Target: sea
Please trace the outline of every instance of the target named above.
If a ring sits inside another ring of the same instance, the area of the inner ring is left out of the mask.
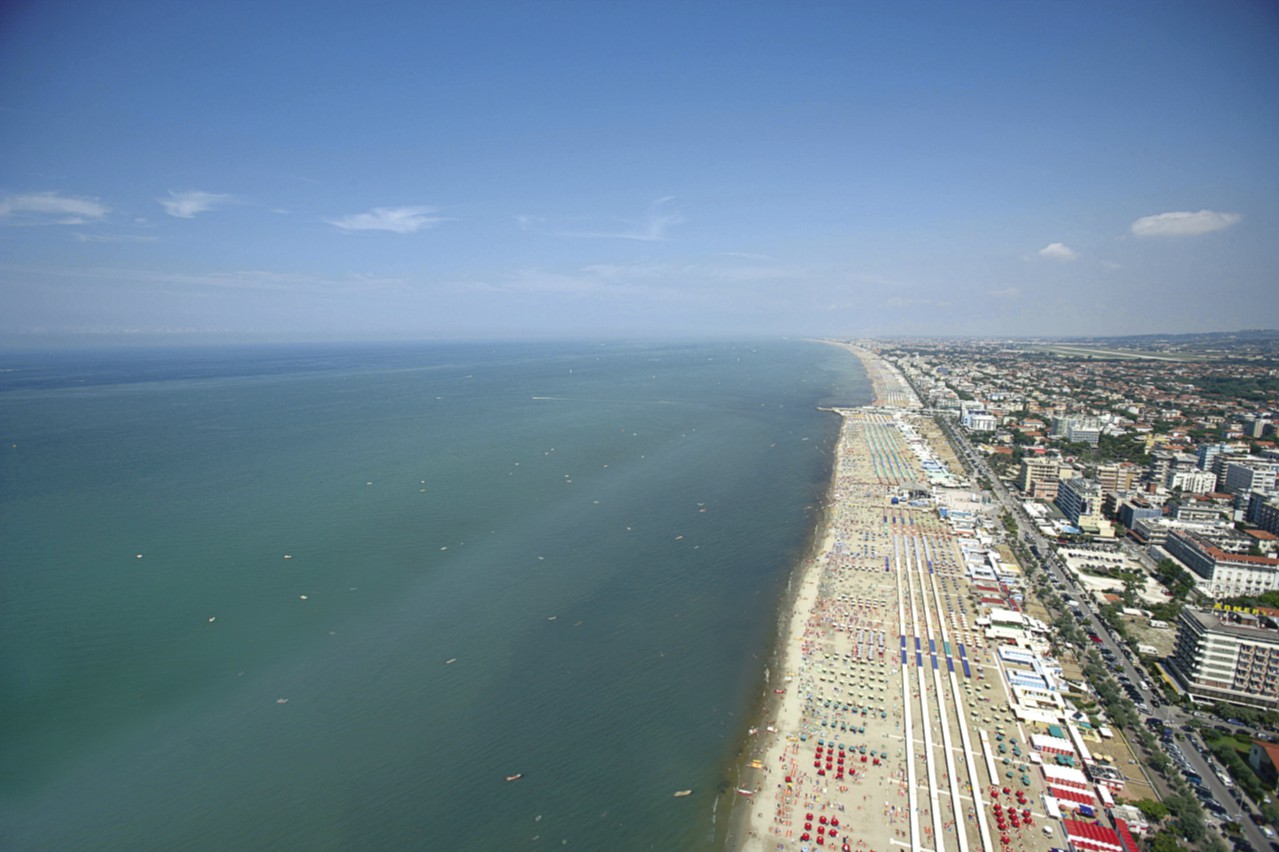
[[[811,548],[827,491],[840,419],[819,407],[869,403],[869,382],[851,353],[812,341],[704,343],[425,343],[195,347],[0,353],[0,848],[19,850],[690,850],[723,848],[745,743],[771,689],[765,678],[793,570]]]

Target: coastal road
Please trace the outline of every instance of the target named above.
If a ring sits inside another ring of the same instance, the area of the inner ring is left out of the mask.
[[[993,472],[954,423],[947,420],[944,428],[972,469],[989,480],[998,503],[1014,517],[1019,537],[1028,540],[1037,546],[1043,564],[1056,587],[1077,600],[1084,616],[1081,626],[1097,635],[1102,641],[1094,645],[1109,649],[1113,656],[1106,663],[1116,675],[1122,674],[1134,683],[1142,704],[1152,709],[1143,715],[1147,718],[1158,718],[1183,733],[1192,717],[1179,708],[1170,705],[1161,707],[1157,682],[1137,664],[1131,650],[1113,634],[1092,606],[1092,599],[1071,577],[1066,567],[1054,554],[1049,543],[1033,525],[1028,531],[1022,524],[1032,522],[1020,502]],[[1241,826],[1243,836],[1257,851],[1271,848],[1272,842],[1244,814],[1250,809],[1234,797],[1238,787],[1227,787],[1213,766],[1202,753],[1199,743],[1182,751],[1183,757],[1190,769],[1201,777],[1212,798],[1223,806],[1230,818]],[[1139,558],[1148,569],[1152,567],[1150,558],[1140,553]],[[1091,649],[1080,649],[1081,655]],[[1168,758],[1177,766],[1170,753]],[[1132,549],[1124,542],[1125,549]]]

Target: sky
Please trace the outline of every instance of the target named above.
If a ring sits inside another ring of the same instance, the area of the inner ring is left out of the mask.
[[[1279,328],[1279,5],[1272,2],[660,2],[100,2],[29,1],[0,4],[0,342],[575,338],[938,335],[1109,335]]]

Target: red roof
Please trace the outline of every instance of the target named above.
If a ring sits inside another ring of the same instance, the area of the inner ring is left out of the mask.
[[[1097,824],[1076,820],[1062,820],[1062,825],[1066,830],[1073,845],[1081,848],[1105,851],[1123,852],[1123,846],[1118,836],[1113,830]]]
[[[1258,740],[1253,740],[1253,744],[1263,750],[1266,754],[1272,766],[1279,768],[1279,744],[1276,744]]]
[[[1084,790],[1067,788],[1059,786],[1050,786],[1049,791],[1051,795],[1058,799],[1064,800],[1080,804],[1095,805],[1097,799],[1089,792]]]
[[[1138,844],[1132,835],[1125,820],[1120,819],[1116,817],[1114,821],[1118,835],[1125,848],[1126,852],[1139,852]]]

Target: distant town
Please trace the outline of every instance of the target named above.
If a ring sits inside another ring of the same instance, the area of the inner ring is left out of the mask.
[[[1239,851],[1256,847],[1246,837],[1259,829],[1273,847],[1279,734],[1279,436],[1279,331],[1066,341],[897,339],[856,341],[898,369],[971,465],[975,485],[1002,517],[1001,535],[1020,561],[1049,569],[1039,592],[1061,645],[1071,645],[1112,718],[1125,729],[1140,719],[1146,762],[1169,782],[1168,792],[1192,793],[1207,812],[1220,816],[1224,834]],[[1257,824],[1242,835],[1231,822],[1243,811]]]

